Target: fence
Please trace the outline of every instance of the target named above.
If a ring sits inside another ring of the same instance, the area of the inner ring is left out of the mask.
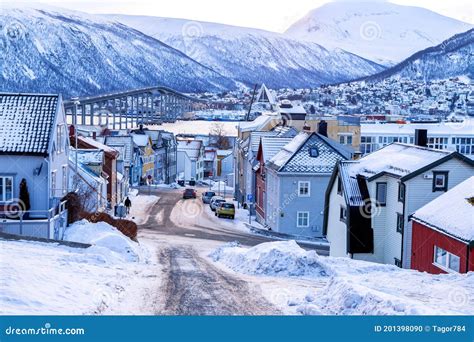
[[[67,225],[67,216],[66,201],[62,201],[57,207],[44,211],[37,211],[19,212],[14,215],[11,213],[4,213],[0,212],[4,218],[0,220],[0,232],[4,233],[17,235],[38,238],[59,240],[63,240],[65,229]]]

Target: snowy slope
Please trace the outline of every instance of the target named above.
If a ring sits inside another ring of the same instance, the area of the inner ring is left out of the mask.
[[[399,64],[380,73],[366,78],[370,81],[377,81],[389,78],[400,78],[400,77],[413,79],[424,80],[446,79],[457,76],[466,76],[474,80],[474,28],[464,33],[458,34],[445,41],[439,45],[426,49],[415,54]]]
[[[182,19],[176,19],[141,16],[111,15],[106,16],[156,38],[185,53],[192,58],[228,77],[247,84],[264,83],[271,88],[316,86],[321,84],[341,82],[363,75],[369,75],[382,70],[382,66],[341,50],[328,50],[313,42],[302,42],[281,34],[260,30],[213,23],[191,21]]]
[[[41,5],[2,4],[0,15],[0,47],[3,51],[0,55],[1,70],[0,79],[0,91],[40,92],[63,92],[66,96],[75,95],[94,94],[154,85],[162,85],[188,92],[197,91],[230,89],[235,87],[235,83],[165,44],[138,31],[117,23],[111,23],[97,16]]]
[[[466,31],[473,27],[472,25],[440,15],[424,8],[398,5],[386,2],[351,2],[345,1],[328,3],[312,11],[289,28],[285,33],[293,37],[314,41],[328,48],[335,47],[341,48],[379,63],[391,65],[401,61],[418,51],[439,44],[444,40],[458,33]]]

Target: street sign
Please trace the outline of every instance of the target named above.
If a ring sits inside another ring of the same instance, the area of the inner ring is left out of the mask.
[[[253,200],[253,195],[251,194],[247,194],[247,201],[252,202]]]

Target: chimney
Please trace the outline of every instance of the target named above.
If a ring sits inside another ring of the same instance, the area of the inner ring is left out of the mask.
[[[318,133],[326,137],[328,137],[327,129],[328,125],[326,121],[322,120],[318,123],[318,127],[317,129]]]
[[[422,147],[427,147],[428,140],[427,133],[428,135],[428,130],[426,129],[416,129],[415,132],[415,145]]]
[[[311,128],[310,125],[306,124],[308,123],[306,121],[303,126],[303,131],[306,132],[311,132]]]

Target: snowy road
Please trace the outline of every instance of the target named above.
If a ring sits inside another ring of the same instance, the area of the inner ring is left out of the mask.
[[[185,201],[181,199],[182,194],[181,190],[155,189],[152,194],[160,197],[160,201],[150,210],[147,223],[140,226],[139,239],[145,239],[149,242],[156,244],[161,269],[162,281],[154,299],[151,304],[158,315],[265,315],[280,314],[279,310],[270,304],[264,297],[259,287],[234,273],[227,272],[213,265],[205,256],[224,243],[237,241],[246,246],[252,246],[272,240],[265,237],[257,236],[229,228],[230,221],[215,221],[205,209],[198,195],[198,199]],[[315,246],[306,246],[311,248]]]

